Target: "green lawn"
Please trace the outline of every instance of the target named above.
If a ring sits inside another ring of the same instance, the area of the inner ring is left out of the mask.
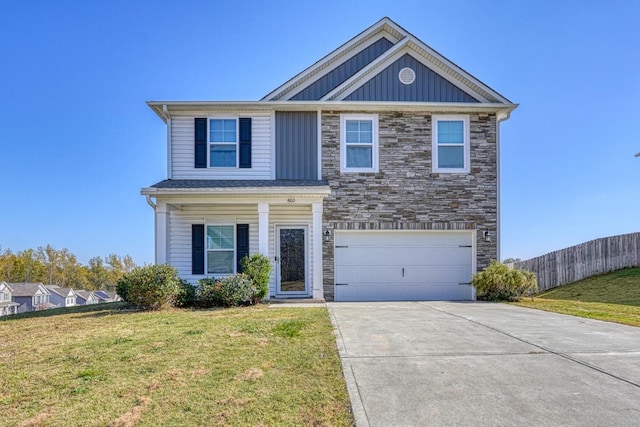
[[[353,420],[331,323],[326,308],[270,308],[264,305],[248,308],[193,311],[179,310],[156,312],[121,311],[121,306],[105,306],[88,311],[66,309],[67,313],[56,316],[30,316],[0,321],[0,425],[95,426],[228,425],[353,425]]]
[[[524,299],[516,305],[584,317],[636,326],[640,326],[640,267],[615,271],[608,274],[593,277],[553,289],[532,299]]]

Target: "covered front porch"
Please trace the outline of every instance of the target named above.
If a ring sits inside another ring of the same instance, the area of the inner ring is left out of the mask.
[[[272,263],[269,298],[323,298],[322,251],[323,238],[322,222],[323,200],[329,193],[329,186],[321,181],[304,182],[260,181],[260,185],[250,182],[208,181],[209,186],[200,186],[190,182],[163,182],[141,191],[155,211],[155,260],[157,264],[167,263],[177,269],[180,277],[194,284],[200,279],[207,277],[221,277],[239,272],[240,268],[239,261],[243,255],[260,253],[268,257]]]

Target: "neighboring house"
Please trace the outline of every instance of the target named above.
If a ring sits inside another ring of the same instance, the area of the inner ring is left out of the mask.
[[[69,288],[64,288],[54,285],[47,285],[45,286],[51,294],[50,297],[50,302],[58,307],[68,307],[75,306],[77,297],[76,293],[73,289]]]
[[[13,301],[12,299],[13,289],[5,282],[0,282],[0,317],[8,315],[17,314],[17,310],[20,304]]]
[[[18,308],[18,313],[33,311],[43,310],[56,307],[50,303],[50,291],[41,283],[10,283],[8,284],[13,290],[12,298],[14,302],[20,304]]]
[[[101,291],[94,291],[95,296],[97,297],[100,303],[115,302],[123,300],[114,292],[110,292],[106,291],[99,290]]]
[[[100,302],[99,298],[92,291],[80,290],[75,291],[76,295],[76,305],[87,305],[96,304]]]
[[[499,257],[499,126],[517,106],[389,19],[384,18],[258,101],[152,101],[147,104],[167,125],[167,179],[140,190],[155,211],[155,262],[173,265],[181,277],[193,283],[204,277],[216,277],[239,272],[239,260],[246,254],[265,253],[274,263],[269,298],[313,297],[339,301],[360,300],[468,300],[476,298],[470,276]]]

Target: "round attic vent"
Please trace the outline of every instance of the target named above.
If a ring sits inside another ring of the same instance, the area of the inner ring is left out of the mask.
[[[405,85],[409,85],[415,81],[415,73],[413,69],[407,67],[400,70],[398,77],[401,83]]]

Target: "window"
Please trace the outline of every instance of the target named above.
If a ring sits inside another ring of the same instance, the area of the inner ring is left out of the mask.
[[[341,172],[378,172],[378,119],[377,115],[341,115]]]
[[[206,236],[207,258],[207,273],[212,274],[233,274],[235,271],[235,234],[233,225],[211,225],[207,227]]]
[[[4,292],[0,293],[0,301],[8,301],[10,300],[9,295],[11,295],[7,292]]]
[[[468,116],[433,116],[432,142],[433,164],[433,172],[442,172],[465,173],[469,172],[469,139],[469,120]]]
[[[209,163],[211,167],[237,167],[237,120],[233,118],[223,119],[209,119]]]

